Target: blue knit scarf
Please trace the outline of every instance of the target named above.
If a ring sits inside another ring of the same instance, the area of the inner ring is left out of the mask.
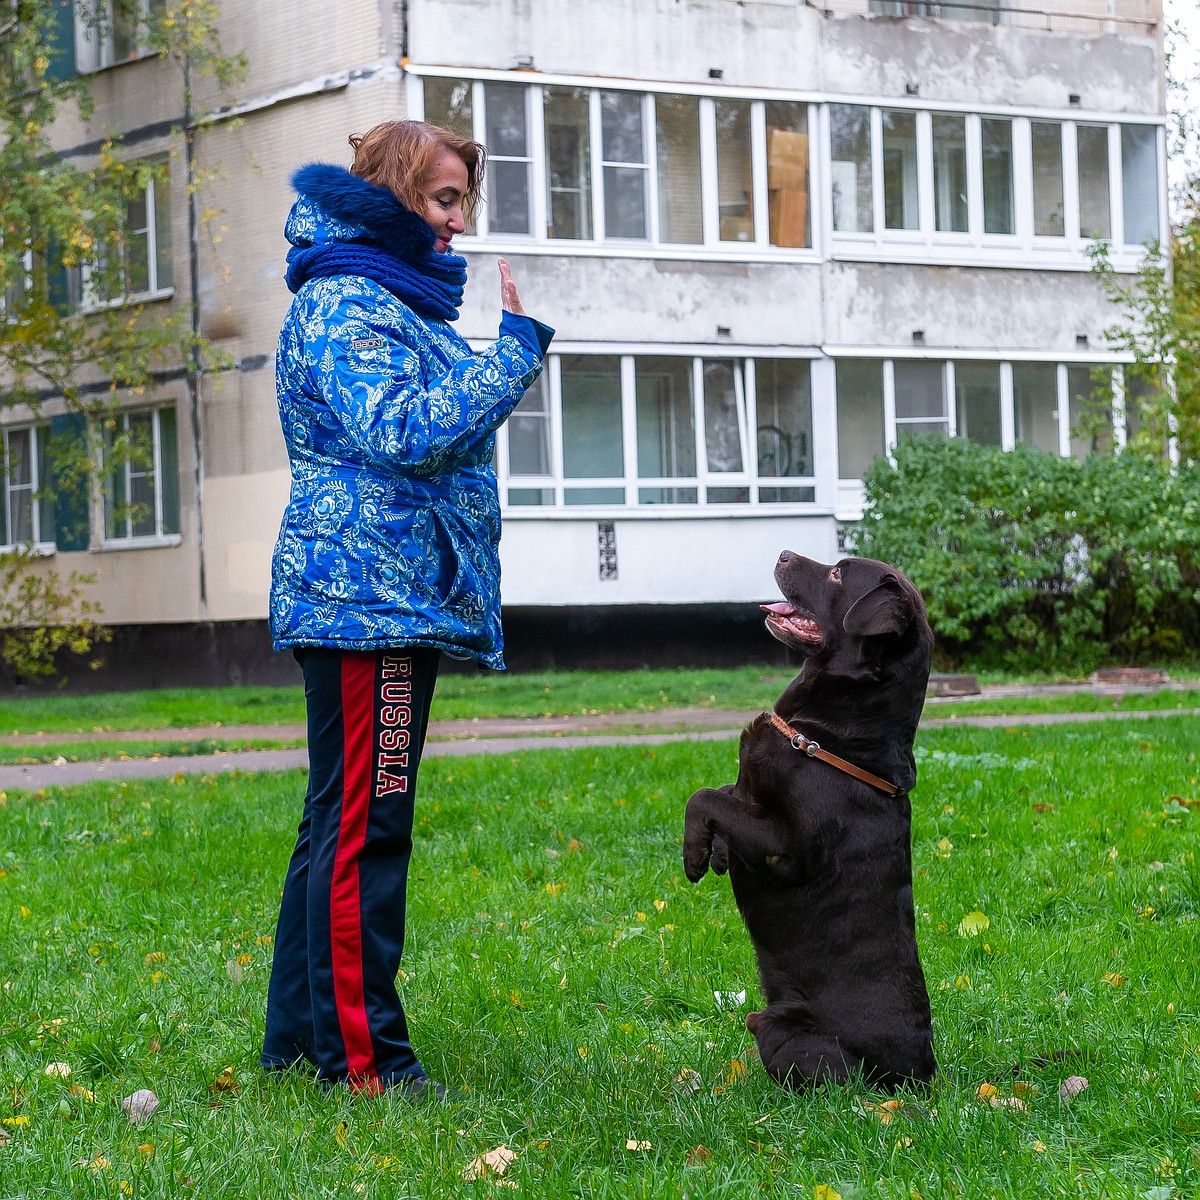
[[[359,178],[343,168],[325,164],[311,164],[298,170],[291,181],[297,192],[331,218],[362,231],[357,237],[337,241],[294,245],[287,256],[286,284],[294,294],[307,279],[347,275],[367,277],[383,286],[422,317],[454,321],[462,304],[466,277],[466,260],[459,256],[434,250],[437,235],[430,225],[410,210],[389,190]]]

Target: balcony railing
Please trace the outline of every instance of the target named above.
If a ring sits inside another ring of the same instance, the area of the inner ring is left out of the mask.
[[[883,16],[920,16],[967,22],[1066,32],[1152,34],[1162,27],[1162,0],[1055,0],[1053,8],[1019,0],[998,0],[994,3],[983,0],[939,0],[804,0],[807,5],[830,14],[871,14]]]

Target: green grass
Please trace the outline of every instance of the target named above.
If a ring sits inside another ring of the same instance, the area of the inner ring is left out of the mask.
[[[849,1197],[1194,1197],[1200,1193],[1200,865],[1200,811],[1180,802],[1200,795],[1196,719],[1167,718],[1020,731],[955,729],[923,732],[913,835],[918,932],[933,1004],[941,1078],[886,1126],[866,1105],[882,1098],[857,1086],[792,1095],[770,1082],[750,1056],[743,1015],[758,1000],[752,954],[724,878],[689,886],[678,861],[683,804],[694,787],[733,779],[735,741],[428,761],[423,769],[402,987],[416,1044],[430,1073],[465,1090],[465,1102],[445,1108],[323,1094],[305,1080],[266,1083],[255,1068],[278,895],[305,784],[300,772],[109,784],[8,796],[0,813],[0,1051],[0,1196],[425,1197],[508,1194],[490,1181],[466,1185],[460,1175],[475,1156],[504,1144],[519,1155],[507,1173],[524,1197],[816,1197],[824,1184]],[[155,1090],[163,1105],[147,1125],[131,1127],[117,1103],[139,1087]],[[986,1080],[1006,1099],[1023,1083],[1026,1111],[980,1103],[975,1091]],[[1090,1087],[1068,1105],[1056,1090],[1069,1074],[1087,1076]],[[978,910],[990,923],[976,938],[959,935],[962,917]],[[746,1005],[723,1012],[713,992],[744,990]],[[210,1090],[228,1066],[239,1090]],[[54,1061],[71,1065],[69,1081],[45,1076]],[[674,1082],[686,1068],[699,1087]]]
[[[793,669],[758,667],[723,670],[647,670],[622,672],[446,673],[439,679],[432,714],[435,720],[480,717],[588,716],[603,713],[640,714],[669,708],[692,707],[752,712],[769,706],[794,676]],[[33,693],[0,702],[0,734],[83,733],[305,723],[302,688],[248,687],[128,692],[84,696],[56,693]],[[1058,696],[983,701],[939,702],[926,715],[942,717],[956,712],[1011,713],[1190,707],[1200,706],[1200,687],[1194,690],[1129,695],[1117,700],[1105,695],[1070,693]]]

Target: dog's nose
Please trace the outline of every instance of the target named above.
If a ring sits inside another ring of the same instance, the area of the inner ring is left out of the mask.
[[[784,565],[791,561],[793,557],[795,557],[794,553],[789,550],[785,550],[780,553],[778,561],[780,565]]]

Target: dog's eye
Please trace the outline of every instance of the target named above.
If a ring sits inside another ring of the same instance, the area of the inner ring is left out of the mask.
[[[833,583],[841,583],[841,569],[835,566],[829,571],[829,578]]]

